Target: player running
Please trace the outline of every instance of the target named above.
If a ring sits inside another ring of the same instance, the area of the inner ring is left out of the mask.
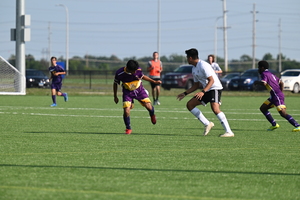
[[[224,113],[220,109],[221,95],[223,87],[219,79],[209,63],[206,62],[199,59],[198,54],[198,50],[193,48],[185,51],[187,55],[187,60],[189,64],[193,65],[192,71],[194,80],[194,84],[193,86],[177,96],[177,99],[182,100],[186,95],[195,91],[200,88],[200,83],[203,87],[203,91],[198,92],[187,102],[187,108],[198,120],[204,124],[204,131],[203,135],[206,136],[214,125],[214,123],[209,121],[203,114],[196,106],[201,105],[206,106],[207,103],[210,103],[211,108],[214,113],[221,123],[225,131],[225,133],[218,136],[223,137],[234,137],[234,134],[231,129]]]
[[[139,66],[137,61],[129,60],[126,65],[126,67],[123,67],[117,70],[115,74],[114,85],[113,83],[114,102],[117,104],[119,101],[117,94],[118,86],[122,81],[123,103],[123,119],[126,127],[125,134],[131,134],[132,131],[130,121],[130,111],[133,107],[133,103],[134,99],[138,100],[142,106],[143,106],[148,110],[151,120],[152,124],[156,124],[156,117],[154,111],[154,107],[153,107],[149,98],[148,93],[142,84],[142,79],[156,84],[161,84],[160,80],[156,81],[143,74],[142,70]]]
[[[268,62],[264,61],[259,61],[258,64],[258,71],[261,75],[262,83],[267,89],[270,93],[270,97],[261,105],[260,110],[266,118],[271,124],[271,127],[266,130],[271,131],[272,131],[280,127],[276,122],[269,111],[267,111],[271,108],[276,107],[279,114],[295,127],[292,131],[294,132],[299,131],[300,131],[300,125],[296,122],[292,116],[286,113],[286,107],[284,102],[284,98],[283,89],[284,85],[281,79],[280,79],[269,71],[268,70],[269,66]]]
[[[56,99],[56,95],[61,96],[63,96],[65,101],[68,101],[68,95],[67,93],[63,93],[61,92],[62,82],[62,75],[66,74],[65,70],[60,66],[55,62],[57,62],[57,58],[55,57],[51,57],[51,66],[49,67],[49,71],[51,74],[51,76],[49,80],[52,80],[51,87],[52,98],[53,104],[49,105],[52,107],[56,107],[57,106]]]

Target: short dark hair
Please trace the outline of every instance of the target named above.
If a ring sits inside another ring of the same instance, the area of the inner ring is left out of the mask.
[[[131,71],[136,71],[139,67],[139,65],[137,61],[133,60],[129,60],[126,65],[126,68]]]
[[[262,68],[268,69],[269,67],[269,63],[266,61],[263,60],[258,62],[258,67],[260,68],[264,67]]]
[[[194,48],[192,48],[190,49],[185,51],[185,52],[187,55],[187,57],[192,57],[192,59],[198,59],[199,58],[198,55],[198,50]]]
[[[53,59],[57,60],[57,58],[53,56],[52,56],[50,60],[51,62],[52,60]]]

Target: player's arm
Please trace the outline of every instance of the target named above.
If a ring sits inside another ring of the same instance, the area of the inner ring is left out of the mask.
[[[280,78],[279,85],[282,92],[284,88],[284,84]]]
[[[154,68],[151,63],[151,61],[149,61],[148,64],[147,71],[150,72],[153,68],[154,70]]]
[[[152,79],[145,75],[142,77],[142,79],[150,82],[156,84],[161,84],[162,82],[160,80],[156,81]]]
[[[117,96],[118,85],[115,81],[113,84],[113,88],[114,100],[116,104],[117,104],[119,100]]]
[[[200,82],[195,82],[192,87],[188,89],[184,92],[178,95],[177,98],[179,101],[181,100],[187,95],[193,92],[198,89],[199,89],[200,85]]]
[[[208,82],[207,85],[204,87],[202,91],[195,94],[196,99],[201,100],[205,93],[205,92],[209,91],[209,90],[212,86],[214,82],[214,80],[212,76],[210,76],[207,78]]]

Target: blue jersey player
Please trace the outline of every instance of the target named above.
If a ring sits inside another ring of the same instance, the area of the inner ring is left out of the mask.
[[[55,57],[51,57],[51,66],[49,67],[49,71],[51,74],[50,80],[52,80],[51,87],[52,98],[53,104],[49,105],[52,107],[53,107],[57,106],[56,99],[56,95],[61,96],[63,96],[65,101],[68,101],[68,95],[67,93],[63,93],[61,92],[62,82],[62,75],[66,74],[65,70],[60,66],[56,64],[57,60],[57,58]]]
[[[125,134],[131,134],[132,131],[130,121],[130,111],[133,107],[133,101],[134,99],[138,100],[141,104],[143,106],[148,110],[151,120],[152,124],[156,124],[156,117],[154,113],[154,109],[149,98],[148,93],[145,89],[142,84],[142,79],[156,84],[161,84],[160,80],[156,81],[143,74],[142,70],[139,66],[137,61],[133,60],[129,60],[126,65],[126,67],[123,67],[117,70],[115,74],[114,85],[113,83],[114,102],[117,104],[119,101],[117,94],[118,89],[118,85],[122,82],[123,102],[123,119],[126,127]]]
[[[276,122],[268,110],[271,108],[276,107],[280,115],[284,118],[292,125],[295,127],[292,131],[297,132],[295,131],[300,131],[300,126],[295,120],[292,116],[286,113],[286,106],[284,102],[283,85],[284,85],[282,81],[276,76],[269,71],[268,70],[269,66],[268,62],[264,61],[259,61],[258,64],[258,71],[261,75],[262,82],[270,93],[270,97],[261,105],[260,110],[266,118],[271,124],[271,126],[268,130],[268,131],[272,131],[278,128],[279,128],[279,124],[276,123]]]

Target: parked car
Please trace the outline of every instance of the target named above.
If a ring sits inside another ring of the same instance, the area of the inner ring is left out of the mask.
[[[164,74],[162,78],[162,87],[167,90],[169,90],[172,88],[185,88],[187,89],[191,87],[194,83],[193,79],[192,70],[193,66],[191,65],[183,65],[178,68],[174,70],[174,72]]]
[[[232,79],[237,77],[241,74],[239,73],[231,73],[227,74],[221,78],[220,79],[221,82],[224,90],[227,90],[228,89],[228,85],[231,80]]]
[[[241,76],[235,77],[237,78],[232,78],[228,85],[228,88],[231,90],[256,90],[254,91],[260,90],[264,90],[266,89],[264,85],[258,84],[257,83],[261,81],[261,77],[258,71],[258,69],[249,69],[242,73]],[[269,69],[272,73],[276,74],[278,73],[273,70]]]
[[[281,80],[283,81],[284,85],[284,90],[290,91],[294,93],[299,93],[300,87],[300,69],[290,69],[283,71],[281,74]]]
[[[26,69],[26,87],[50,87],[50,84],[48,76],[45,75],[42,71],[34,69]]]

